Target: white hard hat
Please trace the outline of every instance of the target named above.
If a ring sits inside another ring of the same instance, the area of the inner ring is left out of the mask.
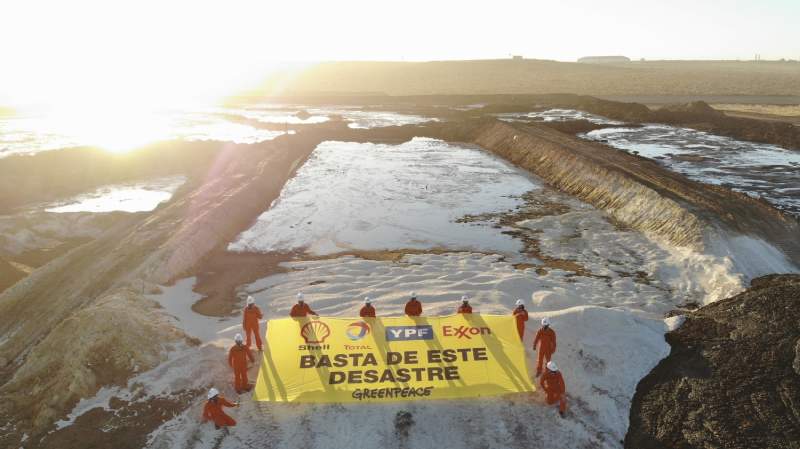
[[[241,333],[237,333],[234,337],[235,342],[241,342],[243,341],[243,337]]]
[[[414,291],[412,291],[410,296],[412,297],[410,298],[416,298],[417,296],[416,292]]]
[[[515,304],[517,305],[515,306],[523,306],[524,304],[523,300],[521,299],[517,299]]]
[[[558,368],[555,362],[553,361],[549,361],[546,366],[548,370],[553,371],[558,371]]]
[[[464,302],[468,302],[468,297],[466,295],[462,295],[461,299],[463,303]]]
[[[209,399],[211,399],[219,395],[219,391],[215,388],[212,387],[208,392],[207,397]]]
[[[369,296],[365,296],[364,299],[364,303],[369,304],[371,303],[371,298]]]
[[[248,295],[246,303],[249,305],[254,304],[255,302],[254,298],[252,296]]]
[[[542,326],[550,326],[551,323],[548,317],[543,317],[541,321]]]
[[[304,294],[302,292],[298,292],[296,296],[298,302],[303,301],[304,301]]]

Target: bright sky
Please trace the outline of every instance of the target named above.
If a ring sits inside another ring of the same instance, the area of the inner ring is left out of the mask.
[[[584,55],[621,54],[634,58],[705,59],[752,58],[756,52],[767,58],[800,58],[800,0],[598,0],[446,1],[435,0],[369,1],[200,1],[138,0],[72,1],[1,0],[0,11],[0,104],[86,102],[106,102],[111,96],[145,104],[157,99],[162,103],[213,98],[255,83],[278,61],[351,60],[414,60],[504,58],[511,54],[570,61]]]

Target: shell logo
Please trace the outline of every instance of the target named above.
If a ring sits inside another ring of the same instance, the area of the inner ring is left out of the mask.
[[[362,321],[357,321],[359,322],[354,322],[348,325],[346,329],[346,334],[349,339],[353,341],[356,341],[361,339],[368,335],[370,331],[370,326],[366,323]]]
[[[329,327],[324,323],[320,321],[310,321],[301,327],[300,334],[307,344],[322,344],[331,333]]]

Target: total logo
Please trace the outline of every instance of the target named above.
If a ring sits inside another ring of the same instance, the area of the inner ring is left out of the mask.
[[[474,336],[481,335],[491,335],[491,329],[487,327],[473,327],[463,326],[455,327],[446,325],[442,327],[442,332],[443,336],[449,337],[453,337],[470,339]]]
[[[345,332],[348,338],[352,341],[357,341],[362,339],[368,335],[371,331],[370,327],[367,323],[362,321],[357,321],[359,322],[354,322],[348,325]]]
[[[415,326],[388,326],[385,328],[386,332],[385,336],[387,341],[398,341],[421,340],[432,340],[434,336],[433,330],[431,325],[419,325]]]

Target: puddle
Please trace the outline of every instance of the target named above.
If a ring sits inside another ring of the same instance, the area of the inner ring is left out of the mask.
[[[161,203],[169,200],[175,192],[187,179],[182,176],[171,176],[138,183],[119,184],[103,186],[90,193],[83,194],[61,203],[50,205],[44,209],[48,212],[58,213],[87,212],[100,213],[117,211],[128,212],[142,212],[154,210]]]
[[[778,208],[796,216],[800,216],[800,153],[772,145],[741,141],[690,129],[654,124],[650,124],[640,128],[609,128],[592,131],[581,137],[602,142],[613,147],[656,160],[663,165],[692,179],[709,184],[721,185],[755,197],[762,197]]]

